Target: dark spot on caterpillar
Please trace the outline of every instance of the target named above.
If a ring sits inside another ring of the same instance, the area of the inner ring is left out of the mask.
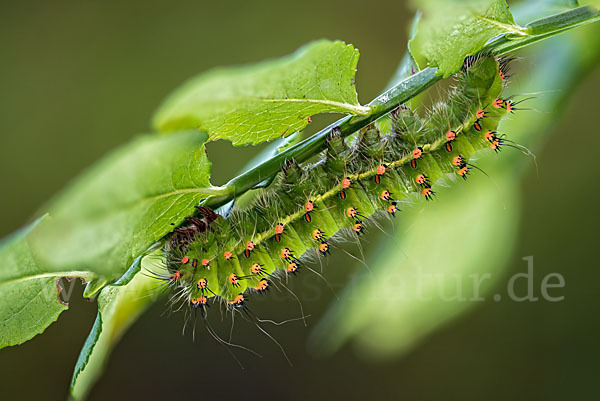
[[[206,231],[209,225],[207,222],[193,216],[189,216],[185,219],[192,223],[192,227],[195,227],[197,232],[202,232]]]
[[[174,230],[174,233],[171,238],[171,247],[178,247],[182,249],[188,246],[193,241],[195,236],[199,234],[207,231],[211,224],[219,218],[219,215],[210,209],[205,207],[195,206],[196,209],[200,216],[199,217],[193,216],[188,216],[185,220],[191,224],[181,227]]]

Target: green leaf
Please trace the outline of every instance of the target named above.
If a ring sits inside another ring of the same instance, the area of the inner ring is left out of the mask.
[[[509,32],[525,34],[524,30],[515,24],[505,0],[425,0],[418,3],[423,15],[417,25],[415,37],[409,41],[409,50],[420,68],[438,66],[440,73],[446,77],[458,71],[462,65],[465,57],[473,54],[482,49],[487,41],[498,35]]]
[[[20,344],[43,332],[49,325],[57,319],[60,313],[68,308],[67,304],[58,299],[61,289],[59,281],[62,277],[77,277],[88,279],[92,277],[92,273],[79,271],[63,272],[50,272],[39,266],[31,252],[26,238],[37,223],[35,223],[0,242],[0,294],[0,348]]]
[[[163,131],[196,128],[207,131],[211,140],[222,138],[229,140],[235,145],[256,144],[300,131],[308,124],[308,117],[318,113],[335,112],[354,114],[369,114],[370,108],[359,105],[354,85],[354,79],[359,53],[355,48],[342,42],[321,40],[304,46],[292,55],[279,59],[248,66],[217,69],[193,78],[173,93],[158,110],[154,117],[153,124],[156,129]]]
[[[209,194],[222,194],[221,188],[211,186],[209,179],[211,164],[206,155],[204,145],[207,135],[196,131],[186,131],[167,136],[148,135],[140,137],[111,153],[81,176],[49,206],[51,218],[39,227],[32,239],[33,248],[46,265],[53,269],[77,268],[92,271],[108,279],[118,278],[136,258],[193,212],[195,206]]]
[[[126,331],[137,319],[160,295],[157,291],[158,283],[155,279],[138,272],[128,284],[122,286],[110,285],[103,288],[98,298],[99,311],[96,320],[77,361],[71,383],[70,390],[71,399],[83,400],[102,373],[112,350]],[[165,270],[160,258],[160,252],[156,251],[142,259],[142,268],[155,273],[159,273]]]

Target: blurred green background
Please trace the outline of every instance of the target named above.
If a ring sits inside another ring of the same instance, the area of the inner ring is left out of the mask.
[[[539,174],[531,167],[522,183],[523,207],[518,244],[505,275],[525,270],[524,256],[535,255],[535,288],[546,274],[557,271],[565,277],[565,288],[556,291],[566,299],[558,303],[534,302],[486,301],[426,338],[402,357],[364,358],[364,353],[349,345],[325,359],[306,349],[311,329],[297,322],[275,327],[266,326],[285,348],[295,366],[289,367],[275,345],[251,325],[236,321],[235,339],[265,355],[260,359],[238,352],[247,369],[240,370],[231,356],[201,329],[194,344],[189,333],[182,337],[183,315],[161,316],[167,307],[160,301],[132,327],[115,350],[106,373],[94,390],[90,399],[311,399],[383,399],[530,400],[597,399],[598,348],[595,338],[598,331],[596,285],[600,276],[596,254],[600,183],[595,154],[600,144],[595,118],[600,76],[598,67],[574,92],[559,123],[546,136],[545,148],[536,152]],[[29,220],[37,209],[81,170],[125,140],[148,129],[150,116],[163,97],[186,78],[213,66],[244,63],[285,55],[304,43],[317,38],[343,39],[361,50],[357,86],[361,102],[366,103],[385,86],[404,51],[411,14],[403,2],[277,2],[237,3],[201,2],[25,1],[0,4],[0,108],[1,236],[8,234]],[[46,332],[21,346],[0,350],[0,390],[2,399],[64,399],[75,361],[95,317],[96,305],[74,297],[70,308]],[[301,299],[311,327],[315,325],[335,298],[321,278],[303,273],[289,284]],[[233,175],[257,150],[216,143],[208,146],[214,163],[213,183],[220,184]],[[262,317],[282,319],[299,316],[298,304],[289,296],[272,292],[268,297],[253,297],[250,308]],[[338,293],[358,266],[346,268],[353,261],[338,251],[327,263],[326,278]],[[376,237],[367,239],[367,249],[378,242]],[[228,334],[227,321],[217,327]]]

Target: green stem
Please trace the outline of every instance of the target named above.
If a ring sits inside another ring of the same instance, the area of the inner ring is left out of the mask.
[[[588,6],[583,6],[534,21],[526,25],[528,35],[524,36],[510,34],[502,36],[485,46],[481,51],[490,51],[496,54],[505,54],[515,50],[579,26],[595,22],[600,20],[600,11]]]
[[[368,115],[347,116],[326,127],[317,133],[292,147],[278,154],[232,179],[226,185],[227,190],[225,195],[211,196],[204,200],[202,204],[207,207],[216,208],[225,204],[244,193],[278,172],[286,161],[293,159],[299,162],[303,162],[326,148],[327,137],[333,128],[338,127],[342,136],[347,136],[352,134],[411,99],[440,80],[442,76],[436,74],[438,68],[426,68],[401,81],[368,104],[372,112]],[[586,6],[573,9],[529,23],[525,27],[528,34],[524,36],[509,34],[500,37],[485,46],[482,52],[491,52],[497,55],[505,54],[514,50],[534,43],[554,35],[581,25],[600,20],[600,11]]]

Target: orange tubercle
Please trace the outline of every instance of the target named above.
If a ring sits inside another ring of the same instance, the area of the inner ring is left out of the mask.
[[[289,258],[291,255],[291,251],[287,248],[283,248],[280,253],[280,256],[285,259]]]
[[[263,292],[267,290],[269,286],[269,284],[267,280],[265,279],[261,279],[255,288],[257,290],[260,292]]]
[[[231,273],[228,278],[229,282],[234,286],[238,286],[239,284],[239,280],[238,276],[234,273]]]

